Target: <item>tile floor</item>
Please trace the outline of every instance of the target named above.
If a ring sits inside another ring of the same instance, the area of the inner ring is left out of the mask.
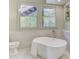
[[[9,59],[44,59],[40,57],[35,58],[31,56],[30,51],[30,49],[22,49],[20,50],[19,50],[17,54],[14,54],[10,51],[9,55]],[[62,57],[59,59],[71,59],[69,57],[69,53],[66,51]]]

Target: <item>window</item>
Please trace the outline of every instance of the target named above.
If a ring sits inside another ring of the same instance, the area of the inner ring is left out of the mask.
[[[55,21],[56,21],[55,16],[55,8],[51,9],[45,8],[43,10],[43,27],[55,27],[56,26]]]
[[[42,28],[40,27],[45,28],[51,28],[56,27],[56,23],[55,12],[55,8],[49,8],[47,7],[42,9],[41,7],[45,7],[43,6],[40,7],[35,5],[34,6],[30,5],[21,5],[19,9],[20,19],[20,28]],[[51,7],[51,6],[50,5],[50,7]],[[38,7],[38,8],[37,9],[37,7]],[[42,13],[42,11],[43,11],[43,12]],[[38,14],[37,15],[37,13],[38,13]],[[38,17],[37,18],[37,16],[38,16]],[[39,22],[38,23],[38,21],[39,21]]]
[[[21,5],[19,10],[20,14],[20,27],[23,28],[32,28],[37,27],[37,8],[34,6]]]

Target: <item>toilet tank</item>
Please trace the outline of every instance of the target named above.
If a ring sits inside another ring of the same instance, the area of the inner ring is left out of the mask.
[[[64,30],[64,38],[67,42],[67,48],[69,52],[70,50],[70,31],[68,30]]]

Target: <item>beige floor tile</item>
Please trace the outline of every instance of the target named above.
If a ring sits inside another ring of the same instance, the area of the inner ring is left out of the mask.
[[[19,50],[17,54],[10,53],[9,56],[10,54],[9,59],[44,59],[40,57],[32,57],[30,53],[30,49],[22,49],[20,50]],[[66,50],[64,54],[62,57],[62,58],[59,59],[69,59],[69,54]]]

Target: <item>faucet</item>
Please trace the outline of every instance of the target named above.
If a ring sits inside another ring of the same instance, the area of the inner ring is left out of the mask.
[[[53,28],[52,32],[54,36],[52,37],[56,38],[56,33],[54,29]]]

